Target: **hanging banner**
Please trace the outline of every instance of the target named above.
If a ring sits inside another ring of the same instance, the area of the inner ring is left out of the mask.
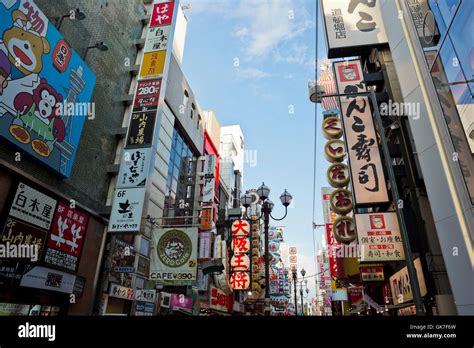
[[[197,279],[198,233],[198,228],[172,228],[170,229],[157,229],[153,231],[152,238],[152,242],[155,247],[152,253],[150,271],[150,280],[156,280],[158,284],[171,285],[191,285],[195,283]]]
[[[344,134],[349,154],[349,166],[351,170],[353,193],[356,207],[389,203],[389,199],[386,185],[375,127],[368,97],[340,97],[342,118],[344,127]],[[335,74],[339,93],[355,93],[367,91],[360,60],[354,60],[334,63]]]
[[[211,254],[212,232],[200,232],[199,235],[199,254],[198,259],[209,259],[211,256]]]
[[[108,231],[111,232],[138,232],[140,227],[142,216],[143,206],[145,195],[145,188],[135,188],[131,189],[116,189],[111,215],[110,217]]]
[[[354,56],[357,48],[366,47],[375,47],[388,43],[387,37],[383,23],[380,6],[381,2],[377,0],[365,1],[333,0],[322,0],[321,2],[326,38],[326,42],[328,49],[328,58],[337,58],[350,56]]]
[[[53,224],[53,226],[47,242],[47,250],[44,258],[44,262],[51,265],[62,268],[68,271],[76,272],[79,265],[79,258],[81,254],[88,222],[88,215],[70,207],[70,206],[59,201]]]
[[[48,230],[50,229],[57,202],[56,200],[40,192],[21,182],[20,181],[10,210],[9,215],[29,223],[35,226]]]
[[[355,214],[355,218],[356,222],[358,239],[361,250],[360,262],[381,261],[396,261],[405,260],[404,250],[400,234],[400,229],[396,213],[394,212],[380,213]]]
[[[152,148],[143,148],[139,149],[132,149],[124,151],[117,180],[117,189],[126,188],[145,187],[147,177],[150,164],[151,154]]]

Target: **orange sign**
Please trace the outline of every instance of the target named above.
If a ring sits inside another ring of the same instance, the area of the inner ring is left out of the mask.
[[[200,226],[201,230],[211,230],[212,226],[212,208],[205,208],[202,210],[201,217],[201,222]]]
[[[166,55],[167,51],[150,52],[144,54],[140,71],[139,77],[142,78],[151,77],[163,74]]]

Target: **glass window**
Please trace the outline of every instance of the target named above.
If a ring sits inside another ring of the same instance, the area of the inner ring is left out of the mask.
[[[139,251],[140,254],[147,256],[149,255],[150,243],[150,241],[142,237],[141,236]]]
[[[474,1],[463,1],[454,21],[450,31],[432,68],[431,73],[445,118],[454,148],[456,152],[453,156],[459,164],[472,203],[474,204],[474,104],[473,96],[474,86],[472,81],[473,75],[474,53],[474,44],[472,37],[474,18]]]

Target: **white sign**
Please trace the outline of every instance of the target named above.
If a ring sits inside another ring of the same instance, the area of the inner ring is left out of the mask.
[[[398,222],[397,216],[395,212],[389,212],[387,213],[379,213],[355,214],[355,217],[357,229],[358,241],[361,248],[361,262],[380,261],[399,261],[405,259],[404,250],[400,234],[400,228]]]
[[[201,232],[199,235],[199,259],[207,259],[211,257],[211,232]]]
[[[145,187],[147,177],[149,168],[152,148],[141,148],[139,149],[129,149],[125,150],[123,156],[117,181],[117,188],[126,188]]]
[[[171,228],[169,229],[154,229],[152,236],[152,244],[153,246],[150,267],[150,280],[157,280],[157,283],[169,285],[191,285],[195,283],[197,279],[197,260],[198,228]]]
[[[135,188],[131,189],[116,189],[110,218],[108,232],[136,232],[140,230],[142,216],[144,197],[145,199],[145,188]]]
[[[407,302],[413,300],[413,295],[411,287],[410,278],[408,273],[408,269],[409,268],[405,267],[390,277],[389,280],[393,302],[395,305]],[[421,262],[419,258],[414,260],[414,264],[418,280],[420,291],[421,296],[425,296],[427,293]]]
[[[56,200],[36,190],[21,182],[20,181],[11,207],[9,215],[15,217],[39,227],[49,230],[52,222],[57,202]]]
[[[144,52],[150,52],[166,50],[168,46],[169,37],[170,37],[171,26],[162,26],[158,27],[153,27],[148,29],[148,31],[144,48]]]
[[[338,215],[332,210],[330,203],[330,197],[331,193],[335,190],[334,188],[326,187],[322,187],[323,208],[323,212],[324,222],[326,224],[333,223]]]
[[[134,298],[134,290],[130,288],[126,287],[113,283],[111,283],[110,286],[109,296],[123,299],[128,300],[133,300]]]
[[[136,301],[140,301],[154,303],[156,298],[156,290],[135,290],[135,299]]]
[[[205,203],[214,203],[215,178],[216,160],[216,155],[206,155],[204,170],[204,182],[202,202]]]
[[[387,37],[383,23],[380,6],[380,1],[376,0],[364,1],[336,0],[322,0],[322,9],[324,16],[325,31],[328,50],[328,58],[336,58],[348,56],[355,52],[348,50],[356,47],[371,46],[388,43]]]
[[[35,267],[23,275],[22,280],[21,278],[20,286],[47,290],[71,294],[73,293],[74,287],[76,280],[76,276],[71,274],[67,273],[44,267],[36,266]]]
[[[368,97],[363,96],[358,98],[346,97],[340,98],[341,102],[341,117],[343,121],[345,139],[347,144],[352,180],[353,193],[356,206],[379,204],[389,202],[389,199],[378,144],[377,136],[370,106],[371,104]],[[339,93],[358,93],[367,91],[360,60],[353,60],[342,62],[334,63],[335,74]]]

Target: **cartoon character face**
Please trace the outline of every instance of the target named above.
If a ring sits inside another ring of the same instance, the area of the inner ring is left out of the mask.
[[[58,101],[57,102],[56,96],[50,93],[47,89],[42,89],[40,95],[40,100],[37,107],[37,112],[39,117],[43,119],[47,119],[52,115]]]
[[[40,36],[33,32],[26,29],[28,27],[26,15],[21,12],[22,11],[15,10],[12,14],[14,25],[11,29],[5,31],[3,37],[3,41],[8,51],[8,58],[12,65],[15,65],[24,75],[37,74],[42,70],[42,56],[50,52],[50,47],[46,38]]]

